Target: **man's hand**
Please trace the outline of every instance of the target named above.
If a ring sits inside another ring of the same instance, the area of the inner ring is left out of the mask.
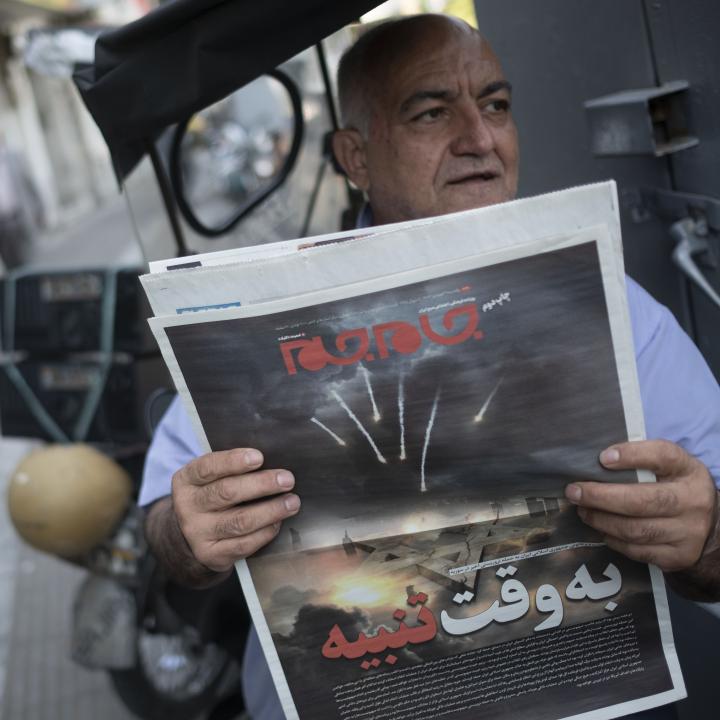
[[[192,461],[175,473],[172,483],[172,494],[155,502],[148,511],[145,523],[145,532],[150,548],[169,577],[187,587],[200,588],[212,586],[226,578],[232,570],[235,561],[252,554],[276,536],[282,520],[297,513],[300,506],[299,497],[288,492],[294,485],[293,474],[282,470],[259,470],[263,457],[257,450],[238,449],[207,454]]]
[[[578,514],[584,522],[603,533],[608,546],[635,560],[654,564],[667,572],[683,571],[695,567],[702,558],[720,549],[720,529],[718,519],[718,493],[706,467],[675,444],[667,441],[640,441],[614,445],[600,453],[600,460],[607,469],[648,469],[655,473],[658,483],[621,484],[594,482],[579,482],[566,486],[566,497],[578,507]]]
[[[237,560],[251,555],[269,542],[277,535],[282,520],[296,514],[301,506],[298,496],[288,492],[294,485],[294,476],[286,470],[259,470],[264,458],[259,451],[251,449],[236,449],[206,454],[194,460],[175,473],[172,480],[172,504],[178,526],[196,560],[207,569],[216,573],[227,573]]]

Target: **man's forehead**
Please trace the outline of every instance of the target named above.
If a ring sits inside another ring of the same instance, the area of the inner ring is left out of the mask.
[[[435,60],[444,58],[448,60],[461,54],[479,58],[493,55],[490,46],[478,31],[464,24],[460,25],[448,18],[434,19],[410,28],[406,31],[387,36],[384,41],[375,51],[376,67],[381,68],[387,73],[394,73],[416,65],[420,65],[431,57]]]
[[[469,79],[480,82],[498,80],[504,77],[497,61],[493,57],[475,55],[465,56],[458,54],[441,54],[436,56],[426,55],[421,59],[411,60],[403,65],[398,67],[393,79],[397,81],[396,85],[408,88],[417,85],[425,86],[442,85],[448,85],[456,83],[461,79]]]
[[[404,101],[405,96],[421,90],[455,90],[461,83],[469,82],[478,91],[488,84],[504,79],[501,67],[488,43],[478,33],[472,36],[446,37],[439,42],[420,42],[402,53],[396,53],[392,62],[387,62],[381,69],[381,77],[376,77],[376,97],[395,104]]]

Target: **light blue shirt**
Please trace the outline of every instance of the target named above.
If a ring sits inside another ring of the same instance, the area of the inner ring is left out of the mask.
[[[635,282],[628,278],[627,291],[647,438],[672,440],[704,463],[709,470],[716,484],[720,488],[720,388],[700,353],[667,309],[659,304]],[[139,503],[145,506],[170,493],[173,473],[202,452],[190,420],[176,397],[160,424],[148,453]],[[252,630],[247,643],[243,668],[243,686],[248,711],[253,720],[280,720],[284,717],[256,633]]]

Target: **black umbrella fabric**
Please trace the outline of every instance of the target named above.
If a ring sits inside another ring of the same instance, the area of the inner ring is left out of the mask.
[[[148,141],[155,139],[163,130],[222,98],[354,20],[381,2],[373,0],[176,0],[160,7],[137,21],[101,35],[96,43],[94,64],[78,68],[73,77],[85,103],[100,129],[110,150],[119,180],[129,174],[147,150]]]

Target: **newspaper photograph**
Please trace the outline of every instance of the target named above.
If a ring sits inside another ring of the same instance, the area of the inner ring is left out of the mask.
[[[284,523],[276,540],[237,566],[242,585],[287,718],[362,720],[508,718],[612,718],[683,698],[684,687],[673,645],[661,572],[609,550],[563,498],[566,484],[580,479],[613,482],[653,481],[643,473],[607,471],[598,462],[598,451],[613,443],[643,437],[643,423],[617,242],[605,226],[531,243],[298,296],[243,307],[154,318],[151,323],[179,391],[208,450],[255,447],[263,451],[266,467],[292,469],[303,508]]]

